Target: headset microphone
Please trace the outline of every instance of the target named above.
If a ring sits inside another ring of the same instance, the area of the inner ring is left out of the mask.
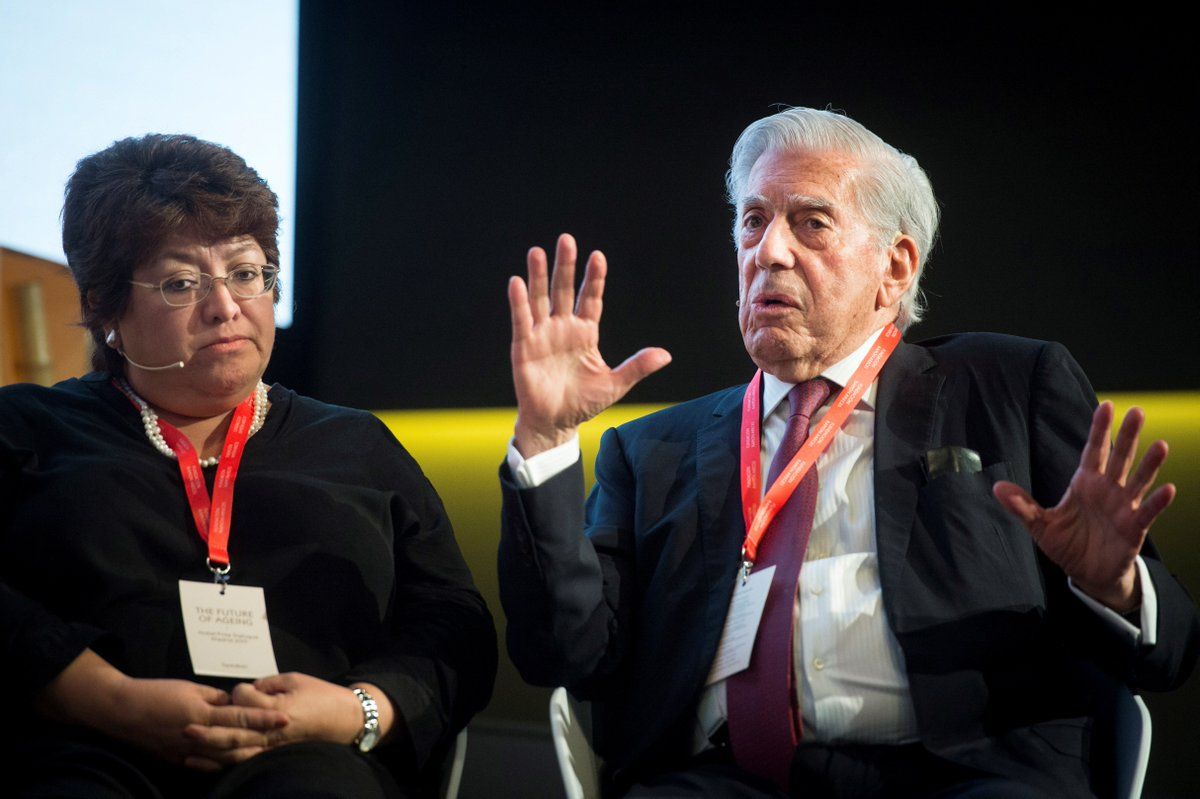
[[[117,350],[125,359],[131,365],[145,371],[159,371],[177,368],[184,368],[185,364],[182,360],[177,362],[161,366],[145,366],[134,361],[121,349]]]

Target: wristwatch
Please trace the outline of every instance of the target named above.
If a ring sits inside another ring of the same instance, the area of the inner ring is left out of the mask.
[[[377,701],[368,693],[360,688],[351,688],[352,691],[361,704],[364,718],[363,727],[353,743],[361,753],[370,752],[378,742],[380,736],[379,723],[379,713]]]

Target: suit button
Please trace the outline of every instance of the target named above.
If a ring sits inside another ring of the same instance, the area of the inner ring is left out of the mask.
[[[823,592],[823,588],[818,585],[814,585],[810,587],[810,593],[815,596],[819,596]]]
[[[824,669],[826,663],[820,658],[815,658],[812,662],[813,668],[819,671]]]

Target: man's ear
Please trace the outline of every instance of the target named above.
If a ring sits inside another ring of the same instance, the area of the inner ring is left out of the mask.
[[[877,308],[891,307],[899,302],[916,278],[920,255],[918,246],[912,237],[898,232],[887,252],[888,260],[877,294]]]

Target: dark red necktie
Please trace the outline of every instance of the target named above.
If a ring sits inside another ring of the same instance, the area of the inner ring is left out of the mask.
[[[790,763],[796,746],[802,736],[801,713],[797,706],[792,663],[795,598],[800,570],[811,532],[818,493],[818,475],[814,464],[775,517],[759,549],[755,571],[776,566],[753,649],[749,668],[730,677],[726,683],[729,734],[735,760],[740,767],[771,780],[786,792]],[[821,377],[794,386],[789,394],[790,414],[782,442],[770,465],[767,486],[774,483],[807,438],[812,414],[823,405],[832,390],[829,382]]]

